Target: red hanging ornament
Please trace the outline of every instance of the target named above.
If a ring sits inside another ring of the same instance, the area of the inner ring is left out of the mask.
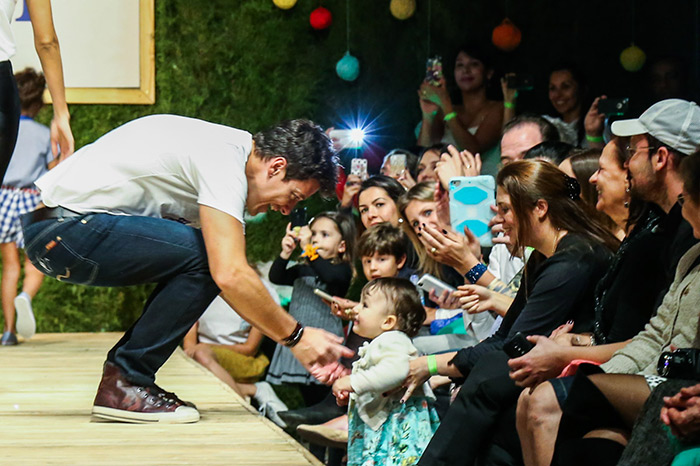
[[[493,29],[492,36],[492,43],[498,48],[504,51],[509,52],[517,48],[521,41],[522,36],[520,30],[506,17],[500,25]]]
[[[311,12],[310,17],[310,23],[313,29],[322,30],[328,28],[332,23],[332,15],[330,11],[326,8],[321,6]]]

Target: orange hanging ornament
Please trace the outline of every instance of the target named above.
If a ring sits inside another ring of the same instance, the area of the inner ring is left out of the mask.
[[[512,51],[519,46],[522,36],[521,31],[507,18],[505,18],[500,25],[494,28],[492,34],[492,41],[495,46],[500,49],[507,52]]]

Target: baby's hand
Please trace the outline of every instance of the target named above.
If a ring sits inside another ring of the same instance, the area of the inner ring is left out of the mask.
[[[332,389],[333,393],[336,398],[336,401],[339,406],[343,406],[348,404],[349,395],[353,390],[350,381],[350,375],[345,376],[340,378],[334,382]]]

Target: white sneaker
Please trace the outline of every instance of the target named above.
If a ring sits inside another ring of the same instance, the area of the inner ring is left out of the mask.
[[[278,397],[269,383],[265,382],[255,382],[256,389],[256,393],[253,397],[258,403],[260,413],[282,428],[286,428],[286,424],[277,414],[277,412],[288,410],[287,406]]]
[[[31,299],[27,293],[22,292],[13,300],[17,315],[16,324],[17,333],[26,340],[28,340],[36,334],[36,323],[31,303]]]

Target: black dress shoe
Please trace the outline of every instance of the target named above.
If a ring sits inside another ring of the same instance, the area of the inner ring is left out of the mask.
[[[316,405],[295,410],[281,411],[276,414],[286,423],[288,431],[295,432],[297,427],[301,424],[315,425],[322,424],[341,415],[346,414],[346,407],[341,407],[334,404],[332,405],[322,402]]]

